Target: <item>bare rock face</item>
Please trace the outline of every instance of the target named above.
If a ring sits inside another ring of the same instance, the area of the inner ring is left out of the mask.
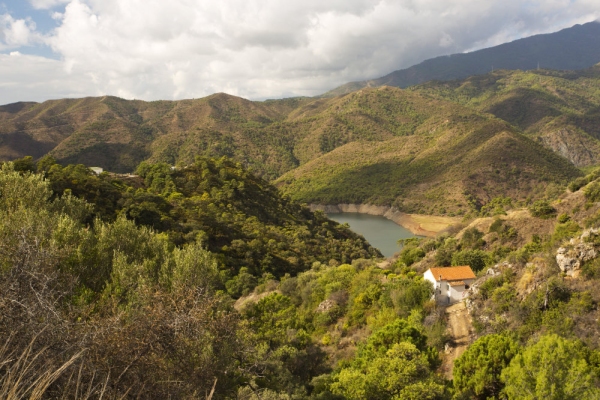
[[[316,310],[316,312],[327,312],[336,306],[336,302],[328,299],[320,303]]]
[[[567,159],[576,166],[579,167],[598,164],[598,145],[585,135],[579,134],[574,128],[568,127],[559,130],[548,132],[541,137],[542,143],[546,146]]]
[[[556,260],[560,270],[570,276],[577,276],[582,264],[587,261],[594,259],[598,256],[598,251],[594,243],[594,239],[599,235],[600,229],[589,229],[584,231],[580,237],[571,239],[568,245],[557,250]]]
[[[568,275],[572,275],[575,270],[579,269],[581,265],[579,260],[575,257],[569,254],[568,249],[562,247],[557,250],[556,260],[558,265],[562,272],[564,272]]]

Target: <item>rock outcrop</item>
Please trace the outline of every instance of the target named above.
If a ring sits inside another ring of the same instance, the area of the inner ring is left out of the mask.
[[[584,231],[580,237],[571,239],[568,245],[561,247],[557,250],[556,259],[558,265],[562,272],[574,277],[578,276],[580,268],[584,262],[594,259],[598,256],[598,252],[595,238],[596,239],[600,234],[600,229],[589,229]]]
[[[598,164],[598,155],[600,150],[597,141],[588,136],[578,132],[572,127],[560,129],[548,132],[541,137],[541,140],[544,145],[567,159],[577,167],[593,165]]]

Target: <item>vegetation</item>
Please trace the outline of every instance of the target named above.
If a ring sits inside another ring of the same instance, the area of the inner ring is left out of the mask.
[[[559,84],[569,83],[567,96],[576,106],[562,106],[554,112],[539,111],[540,119],[552,115],[552,132],[561,129],[563,120],[576,127],[567,129],[580,139],[582,131],[588,132],[582,148],[565,155],[558,150],[565,148],[540,139],[541,131],[526,131],[527,137],[519,133],[523,126],[508,114],[495,113],[510,124],[488,114],[507,94],[536,84],[530,76],[499,74],[480,79],[479,88],[468,93],[473,99],[468,101],[461,91],[450,84],[422,86],[409,91],[389,87],[368,89],[331,99],[291,99],[262,102],[252,102],[221,93],[203,99],[172,102],[154,102],[128,101],[110,97],[52,101],[39,104],[25,104],[16,112],[0,112],[0,134],[16,136],[6,144],[4,159],[16,158],[32,147],[40,150],[34,154],[35,160],[48,153],[61,164],[85,162],[89,166],[99,166],[114,172],[132,172],[141,161],[183,166],[194,163],[196,156],[230,158],[267,180],[276,180],[276,184],[295,200],[308,203],[365,203],[394,206],[405,212],[455,216],[502,213],[505,208],[524,202],[556,197],[556,189],[582,174],[571,164],[586,165],[595,160],[596,149],[590,129],[596,125],[592,112],[596,99],[596,73],[592,71],[578,80],[547,74],[548,83],[543,95],[551,99]],[[506,92],[499,91],[489,82],[508,81]],[[569,161],[542,147],[550,147]],[[31,145],[36,139],[46,144]],[[571,157],[572,153],[586,156]]]
[[[222,271],[223,276],[234,280],[227,286],[240,294],[240,277],[236,277],[242,268],[251,275],[259,277],[268,274],[278,277],[308,269],[315,261],[328,262],[333,259],[339,262],[349,262],[354,259],[381,255],[347,228],[327,219],[320,213],[313,214],[299,205],[281,197],[273,186],[249,173],[238,164],[224,158],[217,160],[199,157],[194,164],[173,170],[166,164],[141,164],[138,168],[139,178],[130,178],[108,174],[95,175],[83,165],[70,165],[65,167],[55,164],[49,167],[46,160],[47,177],[56,196],[68,193],[83,198],[96,206],[87,222],[93,222],[94,217],[113,222],[122,215],[138,224],[166,234],[170,242],[176,245],[199,243],[212,252],[219,255],[228,268]],[[248,291],[254,288],[246,284]]]
[[[429,82],[410,89],[438,99],[449,100],[479,111],[490,113],[514,126],[529,137],[562,156],[578,167],[588,167],[600,164],[600,153],[597,109],[600,104],[600,92],[593,88],[598,84],[600,68],[596,66],[586,70],[574,71],[532,70],[528,71],[498,71],[451,82]],[[573,183],[572,190],[576,190],[586,182],[580,180]]]
[[[275,188],[229,159],[198,158],[194,164],[173,169],[165,164],[140,164],[137,176],[95,175],[82,165],[59,166],[49,157],[37,163],[28,158],[4,165],[0,173],[0,334],[4,341],[0,386],[32,396],[87,398],[106,397],[184,398],[212,391],[215,398],[304,398],[323,399],[462,398],[515,397],[527,392],[534,398],[582,398],[596,395],[598,378],[597,336],[588,334],[597,319],[596,297],[584,280],[563,280],[545,256],[580,232],[586,221],[594,221],[599,205],[577,193],[565,193],[559,202],[549,203],[560,218],[542,219],[523,213],[524,223],[510,217],[510,201],[497,200],[504,210],[488,219],[487,229],[474,224],[456,235],[446,234],[433,239],[407,239],[397,261],[384,270],[372,258],[376,253],[361,239],[344,228],[278,194]],[[505,259],[496,275],[483,275],[471,300],[478,339],[456,362],[452,383],[438,373],[447,340],[444,315],[431,301],[432,287],[418,271],[433,265],[467,264],[480,271]],[[592,286],[596,278],[596,260],[590,260],[582,270]],[[528,240],[526,233],[533,221],[548,225],[548,235],[539,230]],[[543,377],[534,382],[523,378],[532,375]],[[579,200],[577,213],[569,196]],[[541,360],[540,347],[550,355]]]
[[[556,214],[556,210],[549,204],[547,200],[538,200],[532,204],[529,208],[532,216],[542,218],[551,218]]]
[[[371,399],[600,398],[600,340],[598,335],[600,266],[600,172],[589,166],[585,174],[576,168],[600,162],[598,68],[578,72],[534,71],[502,71],[452,82],[431,82],[405,91],[390,87],[373,88],[330,99],[292,99],[252,102],[219,93],[200,100],[145,102],[106,97],[0,106],[1,157],[14,160],[0,168],[0,398],[75,398]],[[382,268],[379,252],[347,228],[298,203],[361,203],[392,206],[402,211],[463,217],[464,224],[435,238],[406,239],[397,258]],[[445,346],[454,346],[448,337],[444,310],[431,301],[433,287],[421,277],[428,267],[467,264],[478,274],[467,299],[477,340],[456,360],[450,381]],[[79,162],[84,161],[114,170],[96,175]],[[33,156],[20,158],[30,148],[37,149]]]
[[[438,353],[425,345],[427,328],[422,325],[422,312],[427,306],[431,292],[429,285],[413,273],[393,274],[362,258],[341,266],[329,252],[307,270],[288,268],[274,260],[258,272],[243,266],[237,275],[232,275],[240,261],[230,254],[210,251],[210,241],[220,230],[207,230],[205,236],[196,233],[177,245],[177,224],[191,219],[190,215],[170,213],[171,220],[155,229],[135,221],[142,214],[129,214],[128,195],[155,194],[176,209],[175,201],[182,202],[202,186],[212,199],[229,199],[229,212],[254,212],[251,217],[268,226],[268,218],[278,218],[291,234],[305,225],[304,246],[313,241],[323,248],[302,248],[315,259],[328,248],[344,248],[348,239],[365,247],[363,240],[323,218],[277,196],[272,187],[227,160],[200,159],[196,164],[175,172],[160,165],[140,165],[145,181],[136,188],[104,175],[96,177],[81,167],[50,165],[47,176],[29,171],[15,171],[13,164],[5,164],[0,172],[0,237],[2,244],[0,255],[0,336],[6,340],[1,362],[4,389],[30,391],[18,382],[32,382],[31,389],[51,397],[111,397],[182,398],[214,390],[214,396],[229,397],[276,393],[305,397],[319,387],[319,394],[334,393],[335,376],[344,369],[326,355],[344,341],[372,332],[382,332],[367,343],[361,358],[371,354],[405,354],[407,361],[422,353],[415,362],[420,372],[407,374],[407,385],[439,385],[433,373]],[[104,202],[101,210],[73,194],[100,199],[103,193],[121,194],[114,202]],[[259,297],[233,309],[234,298],[251,291]],[[391,348],[386,338],[397,333],[399,322],[413,336],[392,336],[398,347]],[[316,218],[319,234],[311,238],[309,226]],[[292,238],[282,234],[268,241],[291,242]],[[231,189],[233,173],[241,191],[235,195]],[[272,206],[282,211],[260,216]],[[53,184],[62,189],[62,194],[51,190]],[[38,374],[45,380],[34,383]],[[178,187],[191,191],[176,193]],[[195,213],[201,216],[200,202]]]
[[[283,192],[300,202],[325,204],[362,203],[392,206],[409,213],[460,215],[479,214],[481,209],[495,198],[508,197],[522,202],[546,196],[546,187],[564,184],[582,174],[566,161],[514,131],[511,127],[498,121],[492,121],[464,109],[446,108],[440,104],[437,115],[431,117],[412,135],[382,142],[364,143],[349,143],[280,177],[276,182]],[[494,203],[493,209],[504,207],[504,204]],[[346,96],[358,97],[359,93]]]
[[[457,391],[462,397],[480,399],[499,398],[504,385],[501,379],[502,372],[510,363],[519,350],[518,344],[508,336],[493,334],[482,337],[473,343],[461,357],[456,360],[453,372],[454,377],[453,382]]]

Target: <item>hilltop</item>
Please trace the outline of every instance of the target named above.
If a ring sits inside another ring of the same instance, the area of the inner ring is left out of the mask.
[[[262,135],[262,130],[283,120],[290,111],[305,100],[291,99],[268,103],[254,102],[224,94],[216,94],[205,98],[194,100],[143,102],[135,100],[131,101],[109,96],[93,98],[53,100],[42,103],[17,103],[0,107],[0,159],[11,159],[29,155],[37,158],[49,153],[62,163],[82,163],[100,166],[115,172],[130,172],[143,160],[161,161],[173,164],[178,162],[191,163],[196,155],[234,157],[264,174],[276,175],[296,165],[285,137]]]
[[[452,101],[482,112],[489,113],[510,123],[531,138],[564,157],[580,168],[600,163],[600,98],[600,66],[578,71],[555,71],[549,70],[517,71],[498,71],[465,79],[446,82],[432,81],[409,89],[435,98]]]
[[[348,83],[323,94],[323,97],[331,97],[352,92],[365,87],[392,86],[404,88],[433,80],[448,80],[461,79],[473,75],[484,74],[497,69],[522,70],[531,70],[539,67],[558,70],[575,70],[588,68],[600,61],[600,22],[591,22],[581,25],[577,25],[554,33],[537,35],[492,47],[467,53],[455,54],[433,58],[408,68],[395,71],[383,77],[370,80]]]

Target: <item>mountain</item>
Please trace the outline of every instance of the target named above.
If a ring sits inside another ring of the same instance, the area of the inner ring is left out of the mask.
[[[252,169],[264,178],[277,181],[278,186],[296,200],[331,204],[361,202],[398,207],[403,211],[437,214],[465,214],[499,196],[509,196],[519,200],[544,197],[544,188],[550,183],[561,185],[581,174],[573,165],[520,133],[519,129],[496,117],[443,98],[442,90],[406,90],[390,87],[367,89],[330,99],[289,99],[261,102],[254,102],[223,94],[216,94],[203,99],[168,102],[128,101],[112,97],[63,100],[5,106],[0,109],[0,149],[4,156],[32,154],[37,157],[47,151],[61,163],[78,163],[100,166],[111,171],[131,172],[140,161],[189,164],[198,156],[229,157]],[[38,154],[30,152],[37,142]]]
[[[298,201],[323,204],[362,203],[393,206],[405,212],[436,214],[462,215],[491,201],[497,197],[507,196],[517,200],[543,197],[547,188],[563,184],[581,174],[572,164],[519,132],[507,122],[450,102],[437,100],[417,93],[389,87],[366,89],[341,97],[336,100],[361,110],[371,107],[384,97],[386,105],[405,106],[406,112],[400,115],[413,116],[412,132],[371,141],[352,141],[283,175],[276,182],[283,192]],[[427,107],[419,108],[425,102]]]
[[[141,161],[149,158],[174,164],[179,161],[191,163],[196,155],[219,156],[226,155],[243,161],[263,174],[276,176],[298,164],[291,155],[287,140],[278,134],[265,137],[262,132],[265,128],[278,123],[304,99],[289,99],[276,102],[254,102],[223,94],[216,94],[205,98],[196,100],[143,102],[135,100],[131,101],[109,96],[94,98],[53,100],[42,103],[17,103],[0,107],[0,158],[5,160],[30,155],[36,158],[49,153],[62,163],[83,163],[87,165],[96,165],[115,172],[131,172]]]
[[[496,69],[523,70],[531,70],[540,67],[547,69],[564,70],[575,70],[588,68],[600,62],[600,22],[590,22],[582,25],[578,25],[553,33],[536,35],[500,45],[472,52],[438,57],[430,59],[406,69],[398,70],[378,79],[348,83],[325,93],[322,97],[330,97],[348,93],[364,87],[376,87],[386,85],[399,87],[403,88],[433,80],[448,80],[461,79],[473,75],[484,74]]]
[[[589,69],[577,71],[534,70],[530,71],[498,71],[465,79],[446,82],[433,81],[411,88],[411,90],[425,95],[458,103],[481,112],[489,113],[508,122],[519,129],[529,137],[558,153],[579,167],[600,164],[600,93],[596,89],[600,84],[600,65]]]

